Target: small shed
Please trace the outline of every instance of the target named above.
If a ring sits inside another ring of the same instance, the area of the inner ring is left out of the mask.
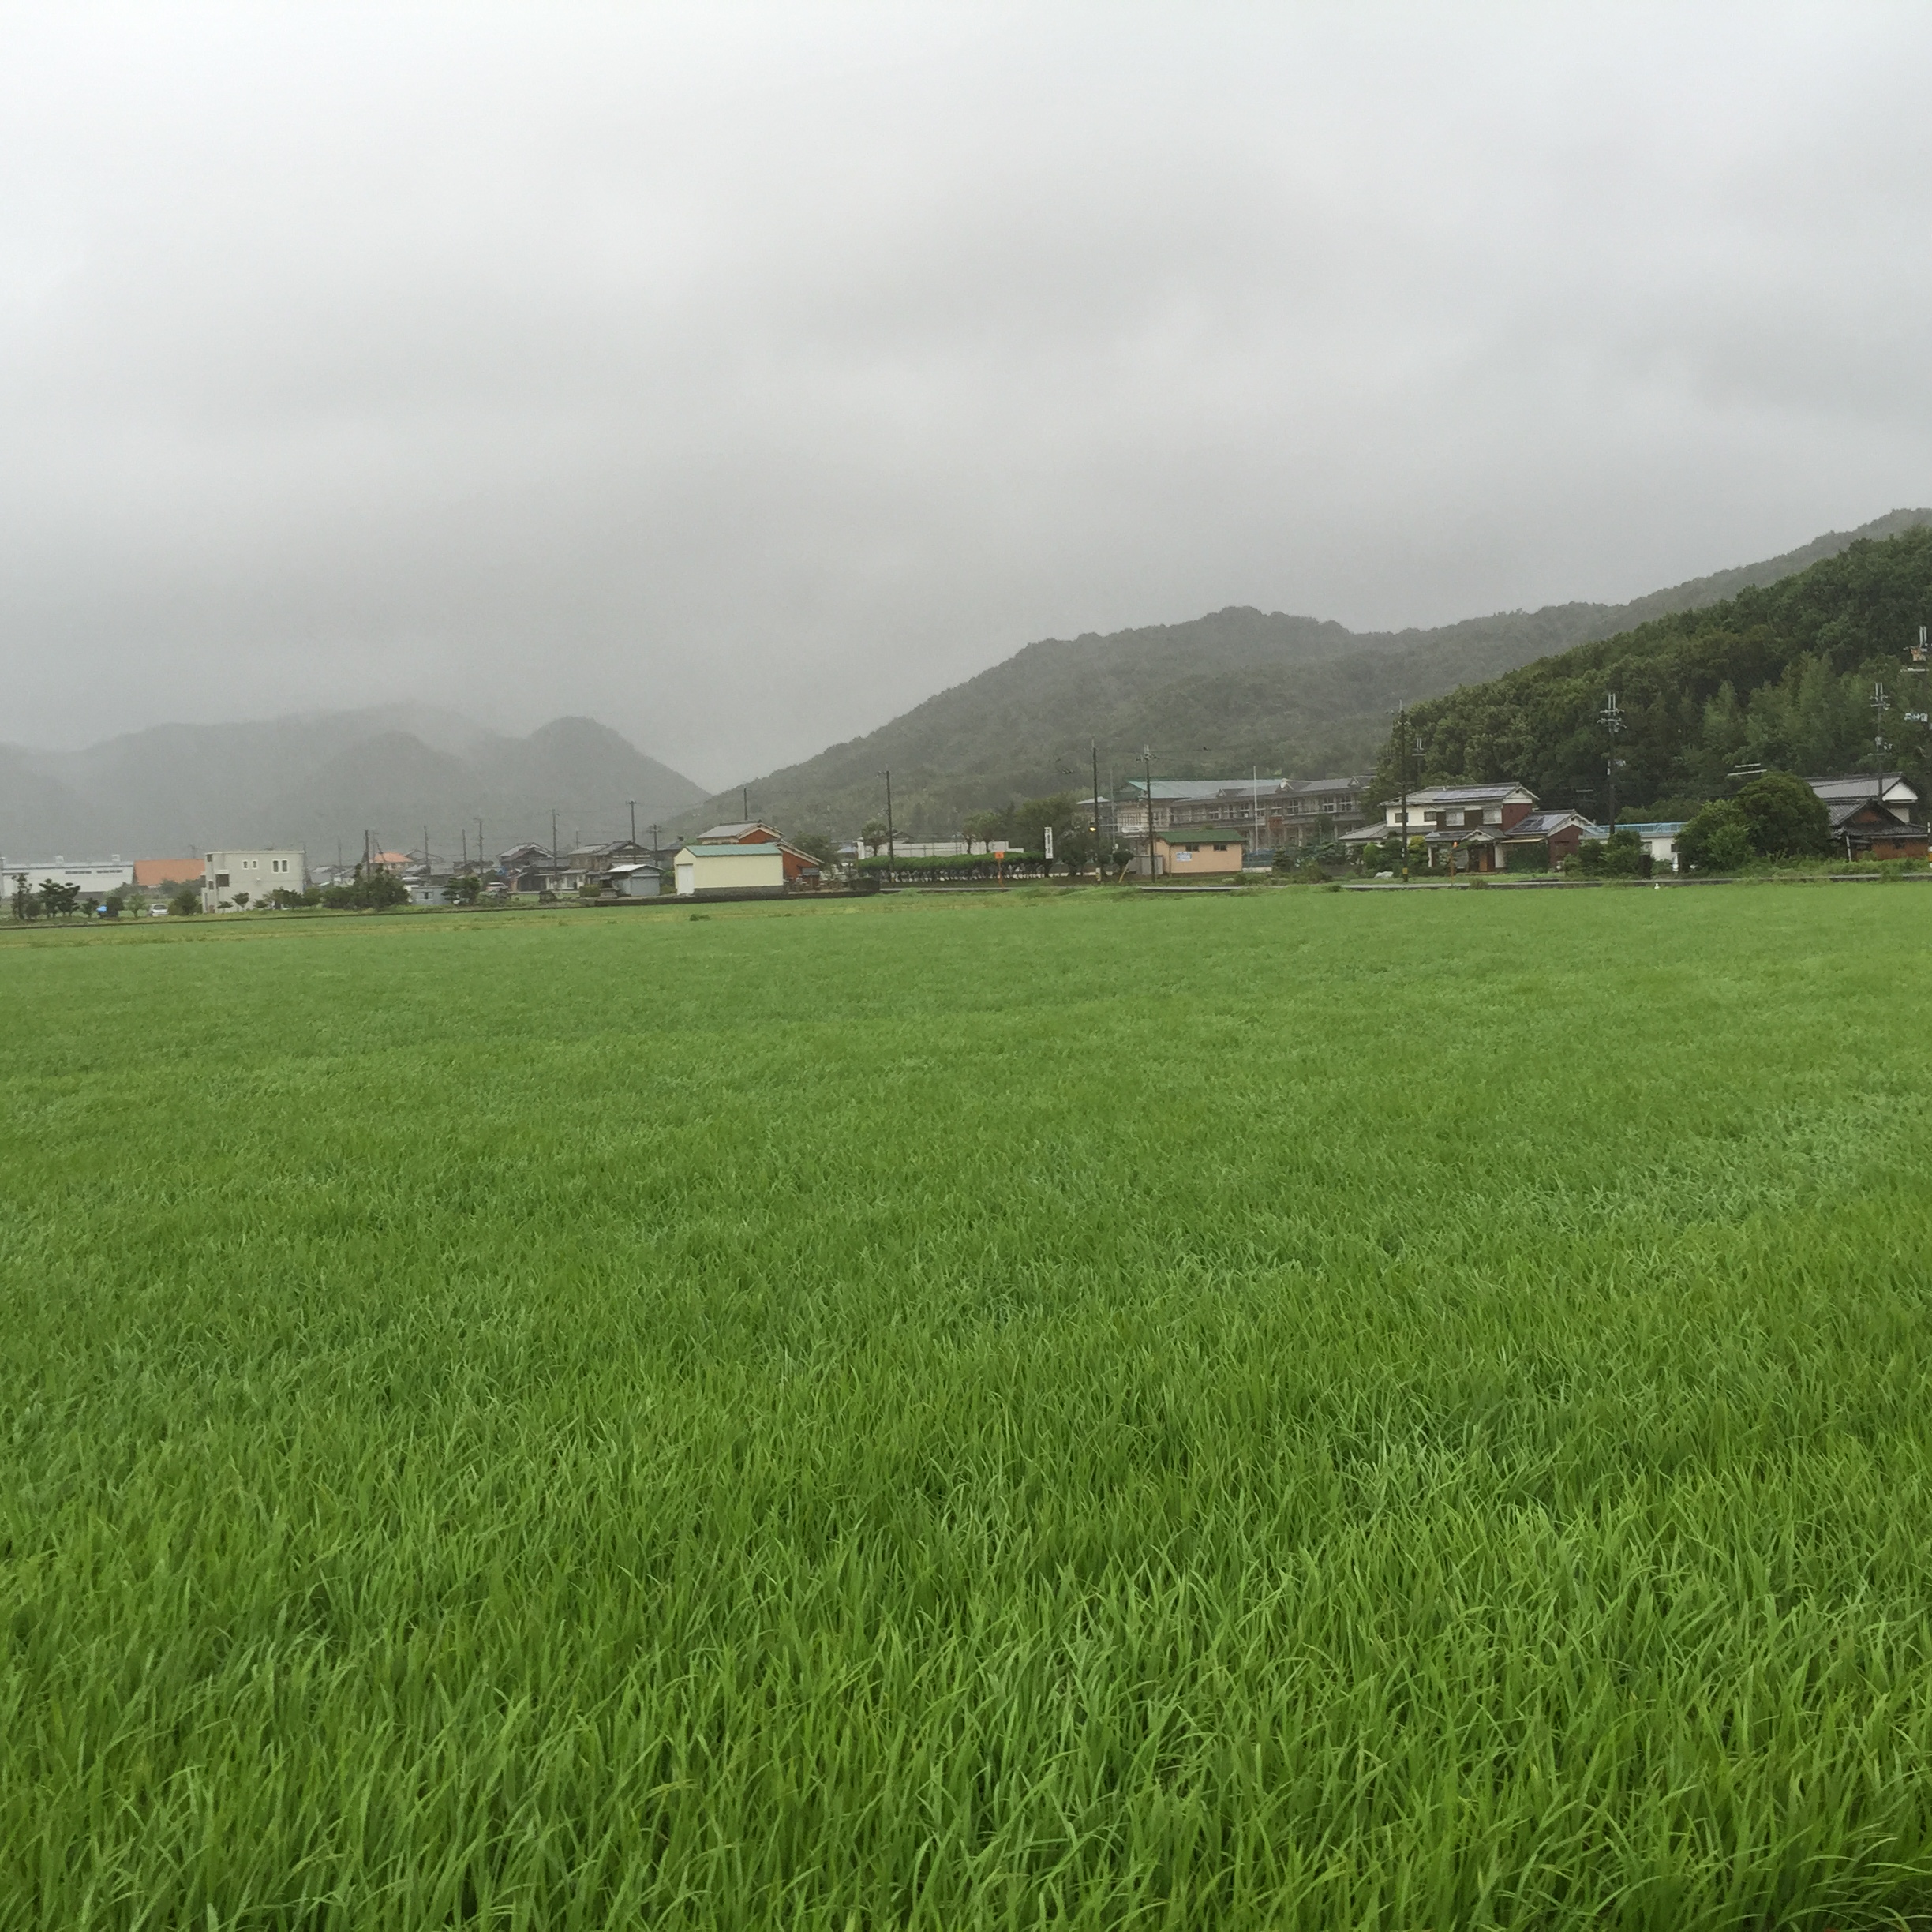
[[[1237,874],[1243,870],[1244,837],[1240,832],[1221,827],[1173,828],[1163,834],[1156,834],[1154,842],[1156,872],[1177,878],[1222,874]]]
[[[612,866],[608,874],[610,886],[620,897],[634,898],[653,898],[660,896],[661,889],[661,870],[656,863],[646,861]]]
[[[785,871],[781,844],[775,842],[751,844],[695,842],[680,848],[674,859],[676,893],[680,897],[779,897],[785,891]]]

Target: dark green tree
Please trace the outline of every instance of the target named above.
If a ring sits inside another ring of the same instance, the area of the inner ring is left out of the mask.
[[[1738,871],[1754,856],[1750,822],[1736,801],[1720,799],[1705,806],[1686,825],[1676,843],[1680,861],[1690,871],[1717,873]]]
[[[1830,850],[1829,816],[1824,803],[1803,781],[1787,772],[1769,771],[1749,782],[1738,792],[1735,804],[1747,822],[1752,848],[1758,856],[1769,858],[1822,856]]]

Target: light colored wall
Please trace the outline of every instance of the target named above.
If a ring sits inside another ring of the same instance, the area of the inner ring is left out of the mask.
[[[305,852],[298,848],[264,848],[254,850],[230,850],[212,852],[204,859],[202,890],[204,910],[212,912],[231,908],[236,892],[247,892],[250,905],[259,904],[275,889],[303,890],[307,881]],[[229,883],[225,886],[216,886],[216,878],[226,873]]]
[[[782,856],[776,848],[767,852],[751,848],[727,855],[680,856],[676,863],[677,891],[681,896],[698,892],[782,889],[784,879]]]
[[[1209,844],[1190,852],[1184,847],[1164,846],[1157,840],[1157,850],[1166,862],[1163,869],[1171,876],[1179,878],[1209,874],[1240,872],[1242,866],[1242,848],[1238,844],[1230,842],[1224,851],[1217,852]]]
[[[0,859],[0,872],[3,872],[5,892],[10,893],[20,874],[25,873],[29,889],[37,891],[43,882],[49,879],[80,886],[87,893],[104,893],[134,883],[133,863],[118,861],[64,861],[28,863]]]

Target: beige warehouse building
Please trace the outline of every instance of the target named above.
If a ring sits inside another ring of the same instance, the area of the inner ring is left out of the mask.
[[[780,843],[738,844],[696,842],[680,848],[674,859],[676,891],[680,897],[698,897],[714,895],[781,896],[785,889],[784,849]]]

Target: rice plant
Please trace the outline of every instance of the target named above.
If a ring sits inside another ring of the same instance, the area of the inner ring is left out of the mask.
[[[1932,1743],[1932,1215],[1919,1164],[1932,896],[1904,886],[1795,891],[1146,899],[1095,894],[759,908],[200,923],[179,931],[27,931],[0,942],[8,1028],[0,1279],[0,1926],[1844,1926],[1887,1925],[1930,1909]]]

